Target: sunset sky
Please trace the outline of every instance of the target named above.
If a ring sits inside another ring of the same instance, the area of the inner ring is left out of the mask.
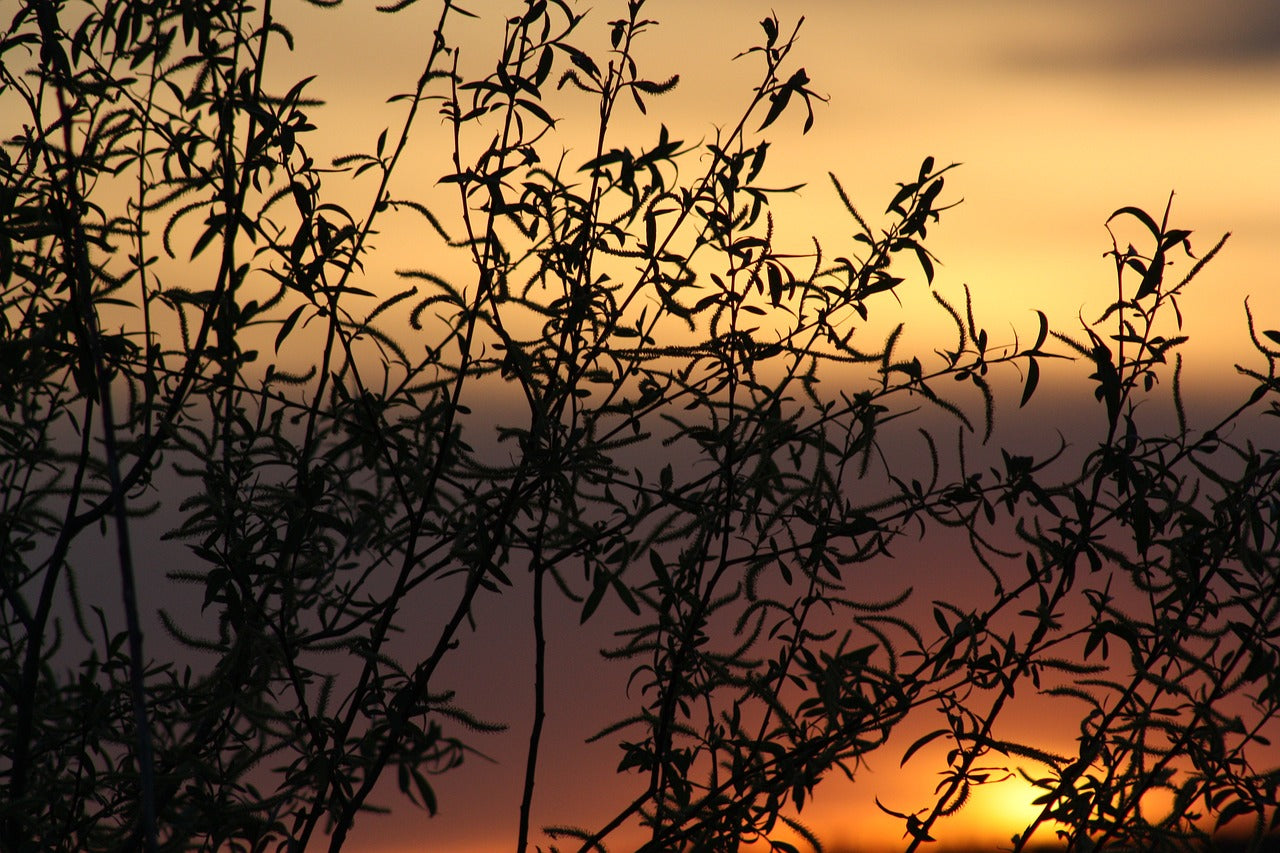
[[[1233,388],[1233,362],[1247,357],[1243,301],[1247,295],[1262,328],[1280,328],[1280,5],[1274,0],[1041,0],[904,0],[895,3],[829,0],[684,2],[652,0],[646,11],[662,23],[642,44],[641,57],[655,79],[679,72],[679,89],[650,105],[650,117],[624,117],[618,134],[664,122],[678,139],[710,139],[717,123],[731,121],[749,97],[754,75],[732,56],[758,39],[759,20],[774,10],[786,29],[804,15],[796,59],[830,103],[820,105],[814,130],[801,137],[798,114],[778,122],[770,169],[774,184],[807,183],[801,194],[778,201],[779,230],[801,243],[811,232],[834,244],[855,230],[839,206],[826,175],[833,171],[863,210],[878,214],[899,181],[912,179],[925,156],[964,164],[948,177],[948,199],[965,201],[930,232],[930,246],[941,262],[936,286],[954,300],[967,283],[992,332],[1028,328],[1038,307],[1069,331],[1097,315],[1113,296],[1105,221],[1120,206],[1135,205],[1159,214],[1173,190],[1173,222],[1194,231],[1192,246],[1205,250],[1226,230],[1235,235],[1182,304],[1191,343],[1186,382],[1210,409],[1215,395]],[[496,602],[481,617],[511,624],[512,633],[476,636],[449,674],[459,686],[459,703],[512,725],[511,732],[486,742],[495,765],[477,759],[439,782],[441,815],[432,821],[408,806],[359,822],[351,848],[386,853],[424,849],[479,853],[509,849],[513,844],[528,714],[527,619],[519,602]],[[299,41],[283,75],[318,74],[309,92],[329,102],[316,113],[318,159],[371,146],[381,128],[398,122],[401,106],[384,104],[386,96],[412,88],[439,8],[428,0],[398,16],[376,16],[360,1],[326,12],[290,0],[279,12]],[[591,824],[612,815],[627,793],[613,778],[618,755],[611,744],[584,747],[580,741],[614,715],[604,697],[624,691],[626,674],[595,665],[594,648],[609,641],[608,629],[594,623],[586,641],[570,615],[551,634],[552,651],[568,662],[557,672],[537,821]],[[891,846],[901,838],[901,824],[875,810],[873,796],[900,810],[925,805],[936,781],[926,755],[898,771],[904,740],[873,756],[858,782],[825,785],[801,817],[835,848]],[[943,841],[1000,843],[1030,815],[1024,786],[1011,782],[981,796],[940,830]],[[433,119],[420,126],[399,191],[408,197],[439,192],[434,182],[448,170],[443,126]],[[460,31],[464,61],[490,66],[501,37],[490,0],[471,0],[469,8],[485,17]],[[602,53],[619,3],[596,0],[580,37]],[[386,233],[380,247],[389,265],[418,266],[411,241]],[[565,145],[589,128],[590,111],[577,114],[566,98]],[[904,548],[902,573],[924,572],[938,554]],[[1043,707],[1018,719],[1028,738],[1047,737]]]
[[[1130,0],[1076,0],[1027,4],[1004,0],[959,3],[919,0],[890,4],[809,0],[776,7],[764,2],[655,3],[645,10],[661,24],[641,41],[640,56],[655,77],[680,73],[678,90],[656,101],[648,119],[624,112],[615,138],[665,122],[677,139],[708,139],[745,104],[755,72],[748,62],[731,58],[758,39],[758,21],[774,8],[784,26],[804,17],[796,59],[830,101],[819,109],[814,130],[802,138],[797,115],[778,126],[769,168],[778,183],[807,182],[799,196],[779,199],[779,219],[800,239],[809,233],[847,238],[852,225],[838,209],[826,174],[833,171],[865,211],[879,211],[898,181],[911,178],[924,156],[964,164],[947,182],[963,201],[930,236],[932,248],[944,265],[940,286],[952,293],[968,282],[985,308],[1019,317],[1035,306],[1058,318],[1096,309],[1112,284],[1101,252],[1109,246],[1103,224],[1113,209],[1133,204],[1158,213],[1175,191],[1173,220],[1197,233],[1193,245],[1207,247],[1225,231],[1234,232],[1227,252],[1213,266],[1213,278],[1187,301],[1195,342],[1227,356],[1237,345],[1244,295],[1263,316],[1279,309],[1276,236],[1280,231],[1280,94],[1280,11],[1268,0],[1172,0],[1155,6]],[[351,5],[295,18],[299,44],[288,71],[319,75],[311,88],[331,105],[319,116],[342,115],[341,128],[326,124],[320,136],[341,153],[398,120],[399,112],[379,95],[410,87],[439,10],[424,1],[400,16],[370,16]],[[461,28],[463,62],[487,68],[501,36],[491,17]],[[400,177],[430,188],[445,165],[431,159],[433,125],[422,123],[413,141],[430,167]],[[575,133],[590,132],[593,117],[584,100],[565,97],[565,118],[558,130],[571,148]],[[590,10],[582,32],[607,44],[607,23],[616,13],[604,2]]]
[[[776,215],[787,233],[848,237],[852,225],[838,209],[825,173],[834,171],[863,210],[881,210],[896,181],[910,179],[925,155],[964,164],[948,180],[951,198],[965,198],[929,236],[941,263],[938,287],[954,297],[967,282],[993,327],[1024,326],[1035,307],[1069,328],[1078,314],[1092,320],[1112,296],[1104,221],[1118,207],[1135,204],[1158,214],[1174,190],[1173,221],[1195,231],[1193,246],[1206,249],[1225,230],[1235,235],[1183,304],[1193,348],[1186,374],[1191,388],[1222,390],[1243,350],[1245,296],[1265,328],[1280,325],[1280,7],[1274,0],[1170,0],[1157,4],[1132,0],[835,2],[655,2],[646,11],[662,23],[643,43],[641,55],[655,77],[681,73],[680,87],[649,110],[680,139],[708,138],[745,103],[753,77],[732,56],[758,38],[758,21],[774,9],[785,26],[804,15],[797,60],[829,100],[804,138],[793,115],[779,124],[771,166],[777,184],[807,182],[801,195],[780,201]],[[442,814],[432,821],[405,806],[357,825],[357,847],[388,852],[423,849],[484,852],[510,848],[514,832],[528,691],[523,614],[485,614],[512,623],[513,635],[475,638],[483,669],[460,672],[460,701],[511,724],[512,731],[491,741],[495,765],[477,760],[439,783]],[[335,121],[348,133],[333,146],[366,147],[399,113],[382,103],[386,95],[411,88],[437,8],[424,1],[411,11],[390,18],[371,15],[357,2],[326,12],[287,6],[284,15],[299,39],[291,69],[319,75],[310,91],[330,102],[316,122],[331,140]],[[537,819],[587,823],[607,817],[623,798],[612,777],[616,755],[609,746],[582,747],[579,740],[611,716],[593,698],[623,689],[625,674],[593,668],[591,649],[568,619],[550,646],[574,661],[558,678]],[[903,744],[874,755],[859,783],[826,785],[801,817],[832,845],[891,845],[902,836],[900,824],[876,811],[872,796],[901,809],[925,804],[936,780],[897,771]],[[1010,782],[982,795],[941,830],[943,841],[1006,842],[1018,818],[1026,819],[1025,788]],[[415,142],[423,167],[403,177],[405,193],[428,192],[447,166],[426,124]],[[463,58],[486,65],[502,33],[490,16],[464,31]],[[603,50],[615,4],[593,3],[582,33]],[[567,139],[592,116],[568,113],[563,128]],[[1035,738],[1045,721],[1028,715],[1025,733]],[[485,14],[495,4],[472,0],[471,10]]]

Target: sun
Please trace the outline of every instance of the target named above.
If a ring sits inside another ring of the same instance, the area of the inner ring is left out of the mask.
[[[967,803],[939,829],[949,838],[979,841],[985,844],[996,843],[1008,844],[1015,834],[1020,835],[1040,816],[1043,806],[1033,804],[1044,793],[1015,772],[1003,776],[993,775],[992,780],[973,788]],[[1035,832],[1040,841],[1051,841],[1056,822],[1046,820]]]
[[[999,780],[974,787],[968,802],[950,821],[946,830],[951,838],[963,838],[987,843],[996,842],[1007,844],[1013,835],[1021,835],[1042,813],[1043,804],[1036,805],[1034,801],[1044,795],[1045,791],[1032,785],[1016,773]],[[1173,795],[1169,790],[1156,789],[1141,796],[1141,809],[1149,820],[1167,814],[1172,805]],[[1055,831],[1063,825],[1053,820],[1046,820],[1035,829],[1035,839],[1038,844],[1052,843],[1055,839]]]

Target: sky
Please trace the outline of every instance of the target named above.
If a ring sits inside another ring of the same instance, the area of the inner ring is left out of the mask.
[[[1189,389],[1211,399],[1232,383],[1233,365],[1244,350],[1244,298],[1267,329],[1280,325],[1280,5],[1270,0],[1168,0],[1159,4],[1126,0],[836,2],[654,2],[646,10],[661,23],[641,46],[654,78],[680,72],[681,86],[651,107],[649,118],[625,117],[619,134],[659,118],[681,139],[707,138],[744,103],[752,79],[732,56],[757,38],[758,21],[774,9],[785,26],[804,16],[796,59],[825,96],[812,131],[802,137],[796,115],[781,121],[770,166],[778,184],[805,182],[805,191],[779,203],[777,217],[788,228],[837,240],[854,230],[837,207],[826,173],[834,171],[860,207],[875,210],[926,156],[963,164],[947,181],[962,201],[929,236],[940,263],[938,288],[954,297],[966,283],[993,328],[1026,328],[1035,307],[1056,318],[1095,317],[1113,295],[1105,223],[1112,211],[1133,204],[1159,214],[1173,191],[1173,223],[1194,230],[1192,246],[1205,250],[1226,230],[1233,238],[1182,303],[1191,342],[1186,375]],[[512,723],[513,731],[494,740],[495,765],[476,761],[440,783],[442,815],[431,821],[403,809],[356,827],[361,850],[507,850],[513,834],[524,716],[509,699],[529,669],[517,639],[499,637],[477,642],[487,675],[462,696]],[[328,101],[318,125],[340,118],[349,136],[328,144],[362,147],[398,114],[379,97],[411,86],[437,6],[425,1],[402,16],[381,19],[354,3],[322,13],[286,6],[299,45],[289,68],[319,74],[311,90]],[[568,811],[584,822],[609,813],[613,753],[578,742],[606,717],[589,695],[606,695],[615,674],[592,668],[589,643],[566,629],[549,640],[582,667],[561,683],[549,733],[554,769],[539,790],[538,815],[548,817]],[[868,790],[903,806],[932,789],[934,780],[896,772],[900,746],[874,758],[862,784],[825,786],[802,817],[832,845],[893,845],[901,826],[873,809]],[[1026,816],[1025,789],[1012,782],[986,793],[945,826],[945,841],[1005,842],[1015,813]],[[428,132],[416,143],[426,166],[402,176],[406,192],[431,194],[441,170]],[[462,37],[464,59],[483,62],[501,35],[490,20],[470,24]],[[593,2],[582,32],[603,49],[617,3]],[[562,131],[571,146],[576,117],[570,106]],[[471,10],[482,13],[493,4],[473,0]]]
[[[1110,293],[1105,220],[1117,208],[1133,204],[1158,214],[1174,192],[1173,221],[1196,232],[1191,245],[1206,248],[1230,230],[1229,249],[1214,262],[1209,282],[1190,293],[1185,303],[1194,347],[1228,361],[1240,348],[1244,295],[1264,317],[1279,312],[1276,234],[1280,232],[1280,160],[1273,151],[1280,136],[1280,11],[1268,0],[1232,0],[1222,3],[1174,0],[1155,6],[1133,0],[1047,2],[911,0],[892,4],[806,0],[776,7],[783,25],[804,17],[796,58],[828,100],[809,135],[800,136],[798,115],[780,123],[769,168],[777,183],[806,183],[802,193],[778,199],[779,218],[800,234],[847,240],[853,225],[838,209],[826,173],[833,172],[864,211],[886,202],[895,182],[911,178],[924,156],[962,164],[948,181],[961,203],[930,236],[930,246],[942,263],[942,289],[954,296],[967,283],[987,315],[1023,322],[1034,306],[1056,317],[1096,312]],[[404,90],[412,84],[438,8],[425,0],[402,16],[372,16],[350,4],[297,24],[298,46],[287,72],[319,73],[310,90],[330,102],[325,114],[344,116],[345,135],[327,126],[323,135],[335,153],[348,153],[400,116],[379,94]],[[661,22],[640,45],[640,55],[655,78],[678,71],[682,83],[645,117],[622,115],[618,135],[664,122],[678,139],[707,139],[744,104],[755,71],[732,56],[758,38],[758,21],[778,5],[752,1],[687,3],[653,1],[645,11]],[[500,35],[483,19],[461,30],[463,60],[486,65]],[[615,11],[603,2],[592,7],[582,30],[604,42]],[[560,133],[571,150],[591,115],[573,113],[577,101],[567,99]],[[439,169],[427,168],[401,176],[405,190],[431,195]],[[1188,380],[1218,375],[1190,363]],[[429,131],[420,129],[414,143],[430,153]]]
[[[839,210],[826,175],[833,171],[863,209],[881,209],[898,181],[911,179],[924,156],[963,164],[947,181],[953,198],[965,199],[930,235],[930,247],[941,261],[938,287],[955,299],[966,283],[993,329],[1027,329],[1037,307],[1056,318],[1095,317],[1112,297],[1106,219],[1121,206],[1136,205],[1159,214],[1173,191],[1173,223],[1194,230],[1193,247],[1206,249],[1226,230],[1234,236],[1183,303],[1191,344],[1186,380],[1208,405],[1233,382],[1233,363],[1243,351],[1245,297],[1266,329],[1280,326],[1280,5],[1272,0],[1164,0],[1043,0],[905,0],[893,3],[829,0],[684,2],[652,0],[647,13],[662,22],[641,47],[654,77],[680,72],[678,90],[651,105],[650,118],[624,118],[620,134],[660,118],[680,139],[708,138],[744,104],[752,79],[732,56],[758,38],[758,21],[774,9],[785,26],[804,16],[796,59],[827,98],[810,133],[802,136],[794,114],[780,122],[771,167],[778,184],[805,182],[805,191],[778,204],[778,219],[797,236],[811,232],[835,242],[855,230]],[[512,846],[526,715],[510,697],[527,687],[528,655],[516,637],[498,636],[473,640],[484,678],[456,663],[462,701],[511,722],[512,732],[492,740],[494,764],[476,760],[440,782],[441,816],[431,821],[406,807],[357,825],[354,848],[385,853],[423,849],[484,853]],[[329,102],[316,116],[332,155],[370,146],[379,129],[396,121],[399,107],[384,105],[385,96],[412,87],[438,8],[428,0],[396,18],[375,16],[360,2],[321,12],[292,1],[280,11],[299,43],[283,73],[318,74],[310,92]],[[581,739],[610,716],[592,697],[626,687],[618,675],[593,664],[593,648],[608,641],[607,632],[583,639],[571,621],[554,629],[549,642],[571,659],[553,699],[547,779],[539,790],[538,818],[589,822],[616,807],[611,746],[582,746]],[[889,845],[900,838],[900,825],[873,809],[870,792],[902,807],[932,790],[934,780],[896,771],[902,744],[875,757],[858,784],[825,786],[802,817],[832,845]],[[945,827],[946,841],[1006,841],[1015,811],[1026,817],[1025,789],[1012,782],[982,796]],[[446,164],[428,131],[412,149],[423,165],[402,176],[404,195],[434,194]],[[464,58],[484,62],[502,34],[490,18],[469,25],[462,37]],[[618,2],[593,2],[582,32],[603,51]],[[387,264],[412,266],[412,246],[383,238]],[[524,616],[497,603],[487,617],[518,624]],[[565,120],[566,145],[573,139],[575,114]],[[471,0],[472,11],[493,9],[489,0]],[[1029,714],[1021,722],[1034,735],[1037,720]],[[921,335],[937,330],[924,319]]]

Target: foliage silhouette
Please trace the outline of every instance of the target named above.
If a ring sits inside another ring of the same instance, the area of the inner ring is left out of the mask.
[[[440,669],[467,630],[506,631],[476,615],[483,598],[527,591],[534,635],[533,706],[516,849],[535,843],[533,792],[544,773],[548,604],[572,601],[583,624],[607,611],[626,618],[605,657],[631,673],[632,711],[597,736],[616,743],[634,796],[600,827],[544,827],[566,849],[600,849],[625,826],[643,826],[648,850],[728,850],[755,840],[788,851],[785,829],[821,846],[797,816],[824,777],[855,772],[908,715],[936,713],[940,725],[907,748],[904,763],[947,744],[937,800],[916,812],[891,803],[913,851],[979,787],[1020,772],[1043,792],[1041,817],[1013,840],[1019,851],[1054,830],[1075,849],[1192,847],[1229,819],[1251,815],[1261,840],[1275,819],[1278,773],[1256,767],[1277,717],[1278,457],[1242,438],[1256,412],[1275,416],[1280,332],[1250,329],[1253,393],[1207,430],[1192,427],[1182,406],[1179,296],[1226,237],[1175,282],[1164,276],[1191,234],[1132,206],[1117,210],[1108,226],[1140,229],[1140,248],[1115,241],[1116,299],[1096,322],[1062,333],[1041,313],[1030,344],[996,345],[966,304],[935,296],[956,337],[930,354],[903,353],[901,323],[879,343],[862,340],[909,275],[935,279],[926,233],[942,214],[945,167],[928,158],[872,224],[831,176],[855,234],[849,247],[785,246],[767,173],[770,134],[810,129],[820,95],[792,57],[797,30],[770,16],[740,60],[757,75],[739,113],[706,142],[688,143],[663,124],[623,147],[609,135],[622,109],[649,113],[680,77],[641,71],[636,46],[653,26],[642,0],[630,0],[600,33],[566,1],[530,0],[503,22],[500,54],[485,73],[469,73],[450,34],[468,11],[445,0],[416,86],[395,98],[404,122],[377,134],[371,151],[315,161],[312,78],[279,85],[268,71],[294,37],[271,3],[21,2],[0,45],[6,142],[0,153],[0,477],[0,604],[3,765],[2,845],[6,850],[341,848],[382,778],[434,814],[437,777],[467,761],[498,726],[457,705]],[[1004,452],[986,469],[963,436],[991,437],[1001,369],[1032,399],[1045,360],[1068,357],[1086,366],[1102,415],[1096,444],[1076,439],[1041,459]],[[889,558],[894,543],[945,526],[962,532],[992,593],[981,610],[905,589],[869,596],[856,567]],[[1018,689],[1078,704],[1078,752],[1009,739],[1001,725]],[[163,519],[188,555],[163,578],[199,589],[198,609],[161,599],[166,642],[148,633],[137,587],[166,588],[145,544],[150,517]],[[396,190],[413,133],[428,134],[440,184],[457,192],[451,214]],[[423,267],[398,270],[395,288],[373,271],[381,233],[419,233]],[[556,105],[591,104],[591,150],[579,163],[560,134],[575,130]],[[919,406],[959,425],[954,449],[930,431],[903,432]],[[898,467],[887,448],[907,435],[929,451],[924,468]],[[110,563],[120,611],[80,594]],[[1145,405],[1168,382],[1178,425],[1167,431]],[[1171,793],[1168,815],[1149,819],[1143,796]]]

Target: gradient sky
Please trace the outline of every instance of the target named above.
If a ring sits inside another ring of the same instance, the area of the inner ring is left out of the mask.
[[[1174,191],[1174,221],[1195,232],[1194,246],[1208,247],[1226,230],[1234,235],[1205,283],[1186,300],[1194,342],[1229,359],[1239,340],[1245,294],[1262,317],[1280,313],[1280,155],[1280,8],[1270,0],[1172,0],[1155,5],[1134,0],[1076,0],[1051,2],[908,0],[894,4],[806,0],[777,8],[784,25],[805,16],[797,59],[830,102],[819,110],[814,131],[801,138],[795,115],[779,126],[769,170],[777,182],[807,182],[799,196],[778,199],[779,217],[799,239],[812,232],[834,243],[854,230],[837,207],[825,173],[834,171],[864,212],[882,209],[895,181],[910,179],[925,155],[964,165],[949,178],[952,196],[965,199],[929,237],[944,267],[939,286],[952,293],[968,282],[984,309],[1022,319],[1034,305],[1059,318],[1096,310],[1110,291],[1104,222],[1114,209],[1133,204],[1158,213]],[[294,9],[299,46],[285,75],[319,73],[310,90],[329,101],[312,147],[339,154],[370,145],[377,132],[400,119],[397,107],[384,104],[385,94],[410,88],[439,10],[426,0],[400,16],[374,16],[349,4],[337,10]],[[662,23],[641,42],[641,57],[655,78],[679,71],[683,80],[675,92],[655,102],[648,119],[623,115],[615,139],[663,121],[683,140],[710,139],[716,124],[732,120],[748,94],[755,70],[731,56],[754,42],[771,3],[750,1],[692,3],[653,0],[646,11]],[[414,136],[425,167],[399,178],[405,195],[430,196],[444,167],[428,120]],[[489,68],[501,32],[489,18],[461,29],[463,62]],[[567,99],[560,134],[570,149],[592,117],[583,100]],[[591,10],[582,32],[607,44],[608,2]],[[498,7],[492,0],[472,0],[476,11]],[[389,262],[400,251],[384,244]]]
[[[930,246],[941,260],[938,287],[954,298],[966,282],[992,328],[1026,327],[1035,307],[1069,327],[1077,315],[1094,318],[1112,297],[1106,218],[1125,204],[1159,212],[1174,190],[1174,224],[1194,230],[1193,246],[1206,250],[1226,230],[1235,235],[1182,304],[1193,346],[1186,374],[1189,387],[1221,390],[1243,350],[1245,296],[1265,329],[1280,327],[1280,8],[1276,0],[1113,0],[840,2],[836,0],[684,2],[653,0],[646,11],[663,22],[644,44],[641,55],[656,79],[679,71],[681,87],[651,107],[649,119],[624,119],[619,134],[661,120],[686,141],[711,137],[716,121],[731,121],[749,94],[752,75],[731,57],[757,38],[759,20],[775,9],[785,25],[805,15],[797,56],[829,103],[819,109],[815,129],[802,139],[795,115],[781,121],[771,164],[775,184],[808,182],[802,195],[779,201],[776,216],[797,239],[812,231],[834,243],[854,230],[836,206],[825,172],[834,171],[864,212],[882,210],[897,181],[911,179],[925,155],[964,164],[948,181],[951,197],[966,200],[930,233]],[[513,731],[490,742],[498,766],[477,761],[440,782],[442,816],[432,821],[406,809],[358,825],[354,843],[360,850],[508,850],[514,837],[530,658],[519,635],[475,637],[472,651],[486,662],[481,680],[456,661],[461,703],[512,723]],[[438,8],[428,0],[394,19],[375,16],[356,3],[326,13],[287,3],[283,15],[300,40],[288,73],[319,73],[311,91],[330,103],[316,114],[322,155],[370,147],[379,130],[399,117],[384,97],[412,87]],[[609,640],[605,631],[585,642],[569,619],[550,639],[553,651],[572,649],[573,670],[560,673],[536,818],[587,823],[610,814],[621,798],[610,786],[616,756],[610,746],[582,747],[579,740],[612,715],[589,698],[621,689],[625,675],[592,666],[591,647]],[[891,843],[902,830],[871,807],[872,794],[900,806],[923,805],[935,779],[897,772],[900,745],[874,756],[861,784],[824,787],[803,818],[833,844]],[[1011,783],[985,795],[943,828],[943,840],[1005,841],[1012,825],[996,821],[1012,812],[1024,790]],[[422,168],[400,178],[404,196],[430,195],[447,165],[427,123],[415,141]],[[464,57],[486,66],[502,35],[492,17],[465,30]],[[602,51],[618,4],[597,0],[583,28]],[[524,624],[518,604],[496,602],[484,617]],[[390,234],[382,248],[393,265],[419,266]],[[569,106],[563,133],[571,146],[577,117]],[[473,0],[468,8],[482,13],[498,4]],[[1026,716],[1027,733],[1035,736],[1037,719]]]

